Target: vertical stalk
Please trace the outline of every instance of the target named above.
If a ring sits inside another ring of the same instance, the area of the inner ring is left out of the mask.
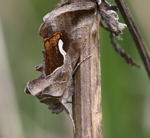
[[[125,0],[115,0],[116,3],[124,19],[128,26],[129,30],[130,31],[134,41],[135,41],[136,46],[142,59],[146,70],[149,77],[150,79],[150,54],[148,50],[140,33],[137,27],[133,17],[127,5],[124,1]]]
[[[79,67],[75,75],[75,91],[73,99],[73,114],[76,130],[74,136],[74,138],[102,138],[102,109],[100,105],[101,105],[101,97],[100,70],[100,63],[99,42],[99,26],[100,18],[98,14],[93,19],[93,24],[90,29],[89,34],[85,34],[88,36],[88,41],[83,49],[81,49],[80,54],[80,62],[82,62]],[[83,0],[69,0],[72,2],[78,2]],[[82,61],[88,56],[92,56],[83,62]]]

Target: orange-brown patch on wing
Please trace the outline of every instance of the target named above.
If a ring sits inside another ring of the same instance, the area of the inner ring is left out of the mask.
[[[61,33],[57,33],[55,34],[49,39],[48,39],[44,42],[44,46],[45,52],[44,51],[45,61],[45,74],[48,75],[52,73],[55,69],[63,65],[63,57],[60,52],[59,50],[58,43],[59,39],[61,39],[61,35],[62,35]]]

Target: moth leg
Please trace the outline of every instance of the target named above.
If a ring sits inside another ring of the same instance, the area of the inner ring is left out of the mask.
[[[83,61],[78,62],[73,71],[73,75],[74,75],[80,65],[89,58],[92,56],[90,55],[86,57],[82,60]]]
[[[122,56],[126,61],[127,63],[137,67],[140,67],[132,57],[125,52],[123,48],[119,47],[121,46],[116,42],[116,35],[113,33],[111,33],[110,38],[111,38],[111,42],[116,52]]]

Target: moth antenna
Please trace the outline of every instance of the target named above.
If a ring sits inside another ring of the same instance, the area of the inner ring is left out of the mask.
[[[126,53],[122,47],[116,42],[116,35],[113,33],[110,34],[111,42],[116,52],[124,58],[128,64],[130,64],[139,68],[140,67],[132,57]]]

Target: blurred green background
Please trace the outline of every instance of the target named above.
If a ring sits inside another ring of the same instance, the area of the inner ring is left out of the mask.
[[[0,0],[0,76],[0,138],[72,138],[72,132],[71,125],[68,118],[65,113],[63,113],[56,115],[51,114],[46,105],[41,104],[34,97],[27,95],[23,92],[27,81],[37,77],[40,74],[34,70],[34,66],[43,62],[42,52],[42,39],[38,33],[38,29],[42,21],[42,17],[47,13],[52,10],[59,1],[57,0],[45,0],[41,1],[33,0]],[[140,70],[127,64],[124,61],[114,50],[109,41],[109,33],[103,29],[101,29],[101,50],[102,82],[103,112],[104,134],[104,138],[150,138],[150,83],[134,43],[127,29],[124,32],[123,36],[124,40],[119,42],[129,54],[137,60],[141,66]],[[149,0],[135,0],[129,1],[126,0],[137,22],[138,26],[147,45],[150,45],[150,26],[149,28],[150,20],[150,12],[149,8],[150,2]]]

